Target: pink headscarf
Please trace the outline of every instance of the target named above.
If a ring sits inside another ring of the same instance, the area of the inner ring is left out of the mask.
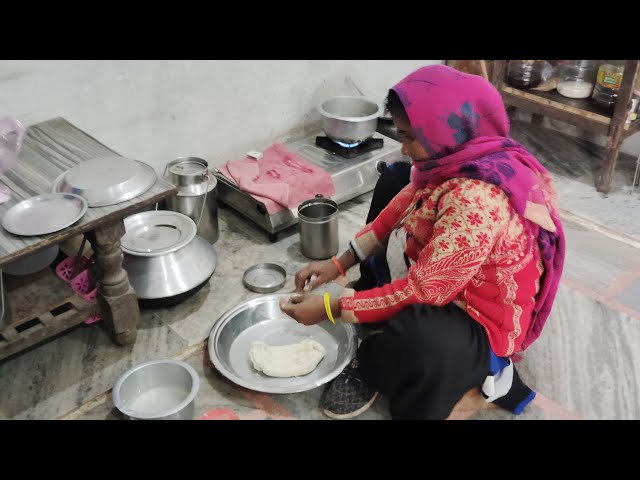
[[[461,177],[477,179],[496,185],[506,193],[515,210],[529,222],[531,231],[537,238],[545,268],[536,301],[531,322],[522,345],[523,351],[538,338],[549,315],[557,292],[565,258],[565,238],[556,205],[556,193],[549,173],[524,147],[509,137],[509,122],[501,96],[491,83],[479,76],[466,74],[444,65],[432,65],[416,70],[393,87],[405,107],[412,128],[416,131],[417,139],[429,154],[429,160],[414,163],[411,170],[411,180],[416,187],[433,189],[448,179]]]

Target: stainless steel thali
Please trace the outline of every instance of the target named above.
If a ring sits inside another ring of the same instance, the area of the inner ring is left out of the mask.
[[[119,156],[95,158],[85,161],[68,170],[55,179],[52,189],[53,192],[65,192],[77,194],[86,199],[90,207],[95,207],[113,205],[132,199],[144,193],[155,184],[157,177],[154,169],[145,163]]]
[[[289,295],[268,295],[248,301],[228,311],[216,321],[209,337],[208,352],[214,366],[227,378],[240,386],[256,391],[279,394],[303,392],[320,386],[336,377],[352,359],[357,349],[357,338],[354,326],[339,321],[335,324],[325,321],[313,326],[303,326],[282,312],[279,306],[279,300]],[[286,378],[270,377],[254,369],[249,358],[249,351],[253,341],[263,341],[269,345],[285,345],[299,342],[305,339],[312,339],[322,344],[326,351],[325,356],[314,370],[305,376]]]
[[[88,209],[87,201],[81,196],[68,193],[47,193],[26,199],[16,204],[7,211],[2,219],[2,226],[10,233],[23,236],[46,235],[63,229],[73,224],[82,218]]]

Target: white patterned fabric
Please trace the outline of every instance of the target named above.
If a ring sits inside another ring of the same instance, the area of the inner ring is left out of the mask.
[[[395,229],[390,235],[387,246],[386,257],[390,273],[391,281],[401,278],[407,277],[408,273],[408,269],[407,262],[408,258],[405,254],[406,248],[406,232],[402,229]]]

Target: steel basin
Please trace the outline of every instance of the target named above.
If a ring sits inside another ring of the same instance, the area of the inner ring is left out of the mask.
[[[147,362],[133,367],[119,377],[113,389],[112,396],[114,404],[119,411],[131,419],[162,420],[193,420],[194,404],[194,399],[199,390],[200,382],[199,376],[191,366],[184,362],[176,360],[164,359]]]
[[[224,313],[215,323],[210,334],[208,344],[208,354],[213,364],[220,373],[238,385],[256,391],[278,394],[295,393],[314,389],[328,382],[337,376],[354,357],[357,347],[357,338],[354,326],[340,321],[333,324],[328,320],[312,326],[303,326],[282,312],[279,305],[280,299],[288,297],[288,295],[266,295],[248,301]],[[299,342],[309,337],[323,345],[326,351],[325,356],[315,370],[301,377],[281,378],[269,377],[254,370],[249,359],[249,350],[253,341],[259,340],[271,345],[284,345]]]
[[[376,130],[378,118],[382,112],[380,105],[364,97],[350,96],[336,96],[326,100],[319,105],[318,109],[322,117],[322,128],[326,135],[334,141],[350,145],[358,144],[372,137]]]

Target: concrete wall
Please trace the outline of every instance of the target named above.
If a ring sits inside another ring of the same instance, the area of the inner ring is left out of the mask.
[[[280,141],[317,131],[320,117],[314,107],[328,96],[357,93],[345,79],[348,75],[366,95],[379,102],[383,100],[389,87],[421,65],[444,62],[437,60],[275,60],[140,61],[126,60],[78,61],[0,61],[0,116],[11,115],[29,125],[61,115],[122,155],[150,163],[160,172],[166,162],[183,155],[201,156],[214,165],[243,156],[247,150],[264,148],[274,141]]]

